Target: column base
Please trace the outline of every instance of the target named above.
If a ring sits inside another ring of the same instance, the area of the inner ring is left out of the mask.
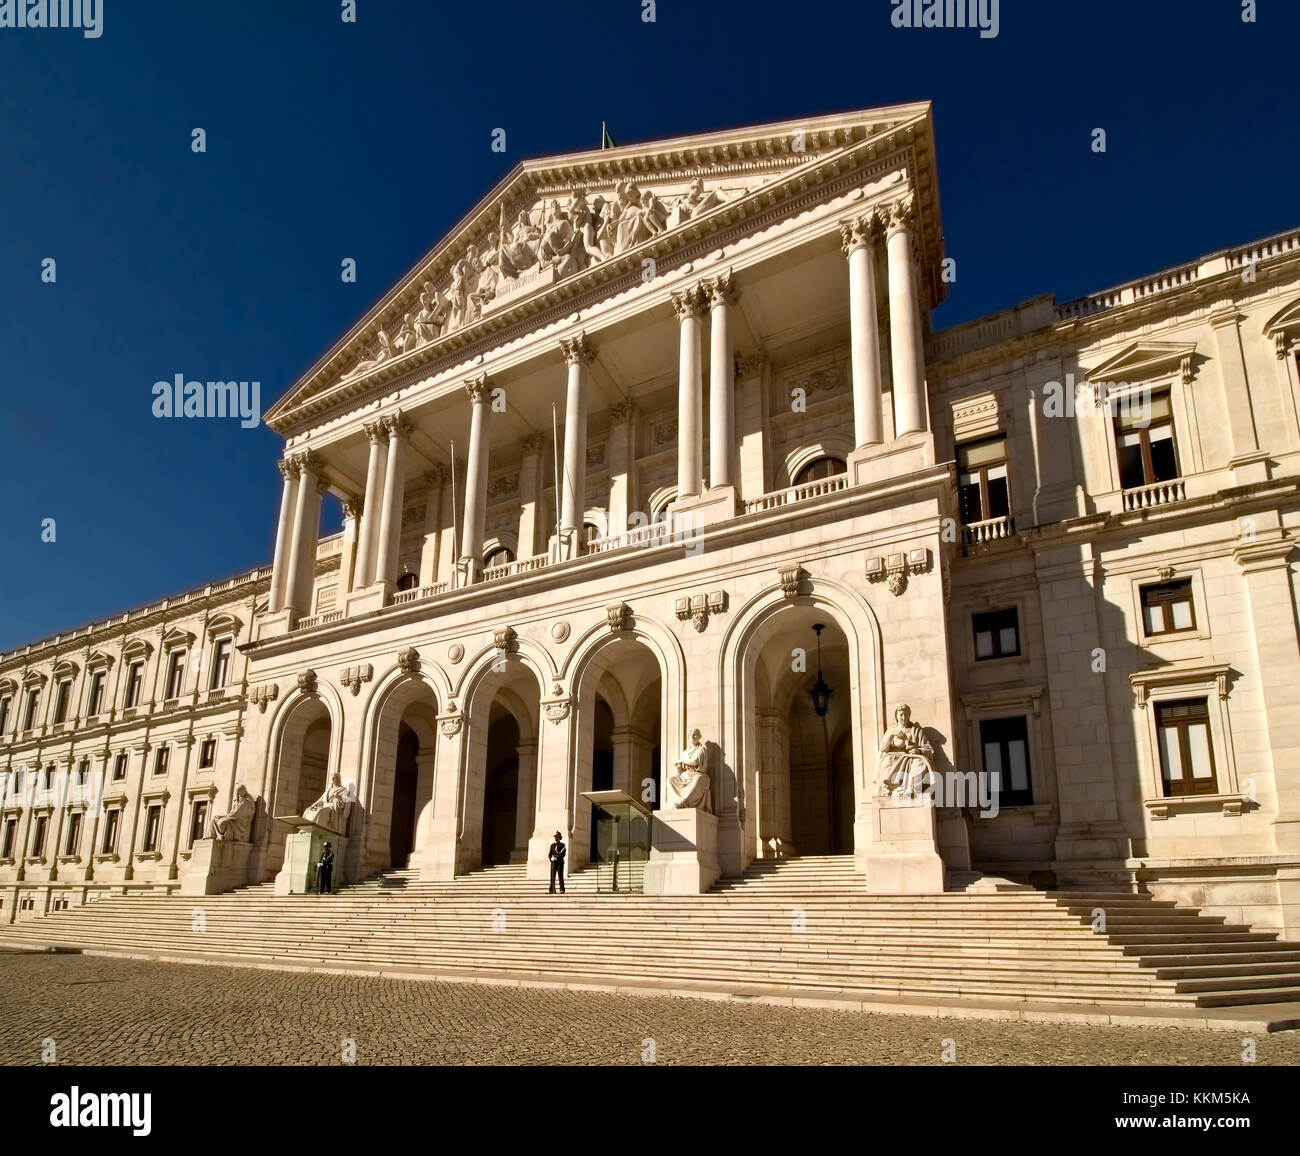
[[[878,797],[872,800],[873,838],[867,852],[867,891],[871,894],[939,894],[945,890],[945,865],[937,849],[937,809],[925,802]]]
[[[848,455],[847,463],[850,486],[867,485],[891,480],[932,467],[935,463],[934,438],[930,431],[920,431],[903,435],[891,441],[857,448]]]
[[[290,608],[286,608],[273,614],[265,615],[256,620],[257,639],[261,640],[286,635],[293,629],[297,616],[295,611]]]
[[[737,516],[737,494],[734,486],[718,486],[698,495],[692,495],[675,500],[670,507],[671,531],[675,534],[689,536],[706,526],[731,520]]]
[[[671,895],[704,893],[716,882],[721,874],[716,850],[718,822],[717,817],[696,807],[655,811],[652,816],[651,847],[644,878],[644,894]]]
[[[346,596],[344,613],[347,618],[360,617],[383,609],[390,601],[391,585],[381,581]]]
[[[1269,461],[1270,455],[1262,451],[1253,451],[1231,458],[1228,464],[1233,473],[1234,481],[1238,486],[1268,481],[1270,476]]]

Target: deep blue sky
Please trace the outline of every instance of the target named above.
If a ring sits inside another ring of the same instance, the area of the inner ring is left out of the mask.
[[[104,36],[94,41],[71,31],[0,30],[0,650],[267,562],[278,508],[277,437],[223,420],[162,421],[151,417],[152,383],[173,377],[261,380],[264,409],[519,159],[597,146],[602,118],[620,143],[925,98],[934,102],[946,245],[959,276],[935,323],[942,328],[1051,290],[1064,299],[1300,223],[1293,125],[1298,96],[1293,64],[1300,8],[1293,0],[1259,0],[1258,24],[1243,24],[1238,0],[1001,0],[999,35],[892,28],[890,0],[659,0],[655,24],[643,23],[641,1],[432,3],[428,0],[358,0],[356,25],[342,23],[339,0],[104,0]],[[359,283],[340,282],[342,257],[357,258]],[[40,283],[41,260],[56,258],[57,284]],[[193,127],[207,129],[208,153],[191,153]],[[490,151],[490,132],[507,128],[508,153]],[[1090,151],[1090,131],[1107,129],[1107,154]],[[41,543],[41,520],[56,518],[57,542]]]

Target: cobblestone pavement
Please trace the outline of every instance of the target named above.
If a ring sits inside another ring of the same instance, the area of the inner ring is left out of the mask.
[[[129,961],[73,955],[23,954],[0,952],[0,1064],[40,1064],[43,1040],[54,1039],[57,1063],[76,1065],[212,1065],[340,1063],[345,1039],[354,1040],[357,1064],[575,1064],[640,1065],[652,1039],[658,1064],[937,1064],[945,1037],[956,1042],[958,1064],[1236,1065],[1242,1061],[1238,1033],[1171,1028],[1106,1027],[909,1017],[808,1009],[792,1009],[695,999],[621,995]],[[1300,1032],[1258,1037],[1257,1064],[1300,1064]]]

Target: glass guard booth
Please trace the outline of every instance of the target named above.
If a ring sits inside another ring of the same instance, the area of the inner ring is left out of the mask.
[[[649,856],[651,812],[643,803],[621,790],[603,790],[582,793],[581,797],[593,804],[593,820],[596,836],[596,855],[593,863],[597,892],[643,893],[646,862]]]

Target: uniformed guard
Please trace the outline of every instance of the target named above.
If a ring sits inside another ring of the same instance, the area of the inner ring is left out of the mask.
[[[564,868],[567,851],[561,831],[555,833],[554,841],[550,847],[548,856],[551,866],[551,875],[549,893],[555,893],[558,879],[560,894],[565,892]]]
[[[332,874],[334,859],[334,852],[330,843],[326,841],[317,864],[317,872],[318,894],[332,893]]]

